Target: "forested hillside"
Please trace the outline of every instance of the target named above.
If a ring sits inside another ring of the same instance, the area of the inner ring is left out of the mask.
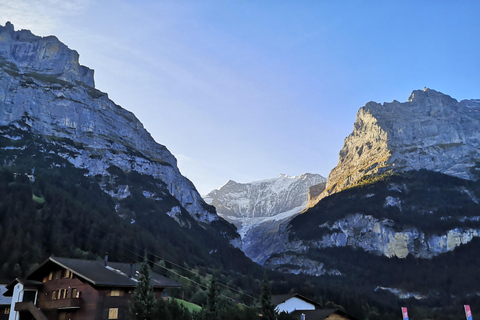
[[[115,204],[110,195],[100,189],[98,182],[84,175],[85,171],[74,167],[67,161],[53,153],[44,151],[69,152],[25,131],[12,132],[12,128],[3,127],[1,132],[20,137],[17,142],[0,136],[0,156],[3,160],[0,183],[0,235],[2,239],[0,253],[3,258],[0,268],[0,278],[7,280],[24,273],[50,255],[82,257],[102,256],[107,251],[113,260],[135,260],[141,258],[146,250],[166,259],[192,266],[198,265],[229,270],[257,272],[261,276],[260,268],[247,259],[240,250],[234,248],[224,239],[212,231],[216,223],[226,224],[223,220],[213,221],[211,225],[200,226],[190,215],[184,213],[176,220],[164,213],[163,205],[168,206],[177,199],[166,196],[160,202],[146,197],[134,187],[130,188],[131,195],[120,200],[124,210],[137,213],[135,221],[122,217],[122,212],[116,212]],[[112,179],[133,186],[159,183],[150,177],[134,172],[126,172],[111,166]]]
[[[290,242],[307,247],[305,252],[286,252],[291,255],[299,255],[324,264],[326,269],[338,271],[337,281],[364,295],[393,307],[401,303],[422,308],[442,308],[444,314],[462,312],[457,307],[465,303],[480,307],[477,284],[480,280],[477,268],[480,263],[480,238],[476,237],[476,230],[480,228],[479,213],[480,208],[476,196],[480,194],[480,182],[469,181],[435,172],[421,170],[395,174],[385,174],[367,177],[354,186],[323,199],[315,206],[291,221],[289,232]],[[379,234],[382,224],[396,236],[409,241],[414,238],[412,244],[405,247],[408,251],[407,257],[386,256],[377,250],[377,246],[383,245]],[[277,270],[287,270],[295,266],[269,264]],[[339,237],[342,229],[347,238],[346,242],[335,242]],[[350,230],[346,221],[358,221],[358,225]],[[334,276],[324,278],[326,282],[335,280]],[[371,230],[367,221],[376,221]],[[281,261],[281,254],[273,258]]]

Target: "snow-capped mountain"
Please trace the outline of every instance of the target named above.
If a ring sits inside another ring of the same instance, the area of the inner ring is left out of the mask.
[[[220,188],[209,193],[204,198],[206,202],[216,207],[218,214],[228,221],[236,225],[242,239],[242,249],[248,257],[260,264],[273,252],[279,249],[276,245],[275,235],[281,224],[289,220],[305,208],[309,198],[309,191],[310,187],[326,182],[326,178],[316,174],[305,173],[299,176],[288,176],[281,173],[280,177],[246,183],[240,183],[230,180]]]

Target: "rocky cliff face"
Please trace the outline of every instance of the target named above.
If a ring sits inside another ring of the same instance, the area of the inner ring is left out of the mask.
[[[230,180],[222,187],[209,193],[204,197],[207,202],[215,206],[219,215],[228,221],[236,225],[242,239],[242,250],[254,261],[261,264],[273,253],[281,250],[277,237],[279,228],[296,215],[305,209],[309,194],[309,188],[325,182],[325,178],[317,174],[305,174],[293,177],[282,174],[277,178],[245,183],[238,183]]]
[[[325,191],[309,203],[309,208],[326,196],[353,185],[366,176],[387,171],[399,172],[403,171],[425,169],[439,172],[465,179],[475,180],[479,178],[480,142],[480,132],[476,131],[480,118],[480,100],[465,100],[459,102],[449,96],[431,89],[413,91],[407,102],[403,103],[396,101],[381,104],[373,102],[368,103],[358,111],[353,131],[345,140],[344,146],[340,152],[338,165],[330,172]]]
[[[480,223],[478,194],[480,194],[480,182],[462,179],[431,171],[421,170],[389,175],[337,193],[323,199],[314,206],[295,218],[277,234],[278,246],[283,249],[266,261],[265,265],[270,268],[286,272],[319,275],[325,274],[336,275],[348,273],[335,250],[349,249],[364,252],[366,260],[372,257],[382,257],[390,260],[395,258],[406,259],[431,260],[458,250],[467,255],[469,251],[465,247],[478,240],[480,236]],[[336,264],[324,265],[334,260]]]
[[[338,163],[329,176],[325,190],[315,199],[316,192],[311,192],[309,207],[303,214],[296,217],[276,235],[282,250],[267,260],[264,265],[277,270],[295,273],[340,275],[356,271],[348,266],[353,251],[367,261],[383,259],[381,264],[388,264],[391,260],[408,258],[412,261],[454,260],[449,253],[456,253],[457,257],[468,256],[473,244],[478,242],[480,237],[479,194],[480,133],[476,129],[480,121],[480,100],[470,100],[458,101],[437,91],[427,89],[412,92],[408,102],[368,103],[358,111],[352,134],[346,138]]]
[[[69,151],[58,154],[78,168],[85,169],[88,176],[97,178],[104,190],[115,198],[121,199],[129,195],[128,185],[115,185],[113,189],[106,189],[104,182],[112,177],[112,168],[118,168],[125,172],[135,172],[153,177],[170,194],[178,200],[180,206],[174,205],[167,211],[174,218],[184,209],[198,221],[207,224],[219,219],[213,208],[205,203],[191,182],[179,173],[175,158],[164,146],[156,143],[134,114],[122,108],[109,99],[107,94],[94,89],[93,70],[79,64],[79,56],[77,52],[70,49],[54,37],[37,37],[29,31],[14,31],[14,26],[8,23],[4,27],[0,27],[0,122],[5,137],[15,140],[15,136],[8,136],[6,128],[16,127],[42,137],[50,143],[60,145]],[[161,195],[145,186],[143,193],[146,198],[161,199]]]

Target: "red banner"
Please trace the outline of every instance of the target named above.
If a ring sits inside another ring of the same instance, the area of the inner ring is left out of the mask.
[[[473,319],[470,307],[469,305],[464,305],[464,306],[466,317],[467,320],[473,320]]]

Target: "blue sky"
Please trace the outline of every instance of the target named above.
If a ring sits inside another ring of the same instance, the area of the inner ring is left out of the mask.
[[[336,164],[344,138],[351,133],[357,110],[369,101],[406,101],[412,90],[428,87],[448,94],[457,100],[480,98],[480,18],[480,1],[248,1],[216,1],[36,0],[0,0],[0,25],[11,20],[16,30],[29,29],[38,36],[55,35],[70,48],[79,51],[81,63],[95,70],[96,88],[107,93],[112,100],[135,114],[158,143],[165,145],[177,158],[181,172],[193,182],[203,195],[231,180],[246,182],[276,177],[280,174],[297,175],[308,172],[327,176]]]

